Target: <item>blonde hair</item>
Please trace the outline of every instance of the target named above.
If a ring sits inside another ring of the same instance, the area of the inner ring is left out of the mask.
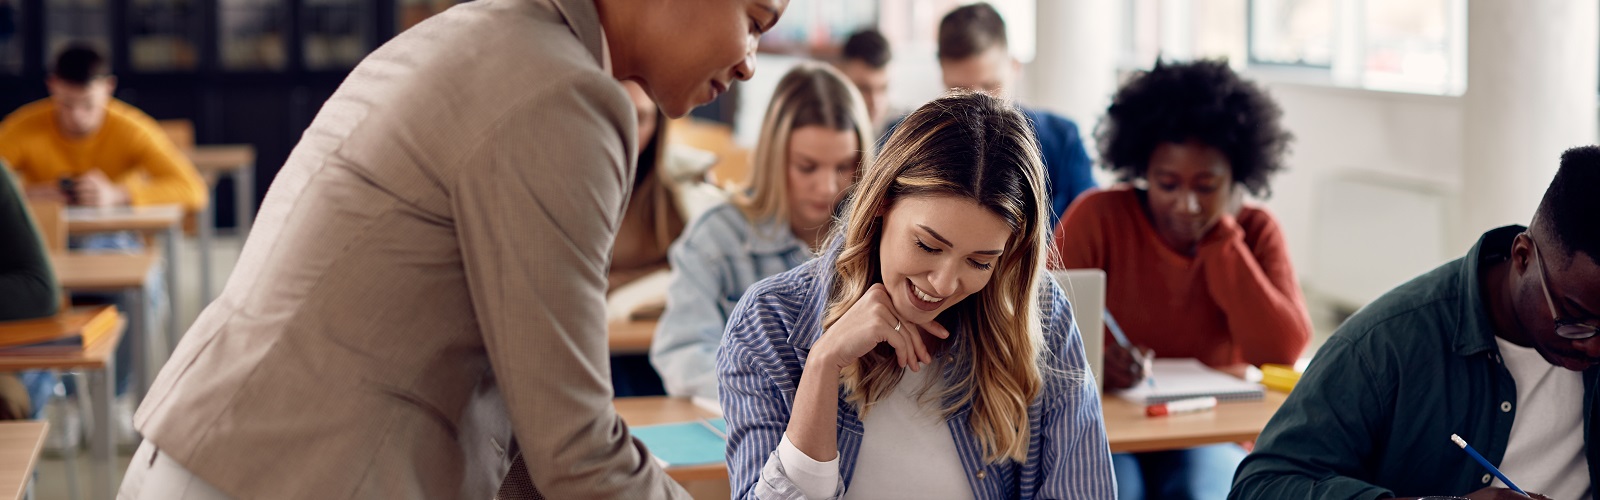
[[[970,403],[969,426],[983,444],[986,461],[1025,460],[1031,437],[1028,408],[1043,390],[1040,362],[1048,350],[1043,339],[1038,289],[1046,260],[1047,210],[1046,181],[1038,146],[1026,118],[1011,105],[980,93],[957,93],[935,100],[910,115],[897,127],[874,164],[856,186],[847,210],[847,224],[837,224],[835,238],[842,238],[823,328],[831,327],[881,277],[879,253],[883,217],[898,199],[915,196],[944,195],[971,199],[1003,219],[1013,231],[986,287],[940,315],[952,334],[947,344],[953,365],[946,373],[944,388],[937,394],[923,394],[923,399],[936,398],[946,419]],[[847,400],[862,413],[891,392],[903,373],[890,354],[875,349],[841,372]]]
[[[822,63],[807,62],[794,67],[779,82],[765,116],[757,146],[754,152],[751,178],[745,189],[735,194],[730,201],[752,222],[777,221],[787,223],[789,219],[787,172],[789,138],[793,131],[806,126],[823,126],[838,131],[855,131],[859,153],[857,173],[858,179],[864,166],[872,164],[873,142],[863,98],[847,78],[831,67]]]

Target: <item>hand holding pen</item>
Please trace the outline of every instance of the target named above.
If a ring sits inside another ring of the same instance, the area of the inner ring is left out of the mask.
[[[1104,317],[1107,329],[1115,342],[1105,346],[1105,386],[1107,390],[1120,390],[1129,388],[1141,383],[1154,385],[1154,380],[1150,376],[1154,353],[1151,349],[1132,345],[1109,312],[1105,311]]]

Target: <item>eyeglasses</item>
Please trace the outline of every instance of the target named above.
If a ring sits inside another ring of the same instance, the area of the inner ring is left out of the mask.
[[[1556,334],[1563,338],[1573,340],[1583,340],[1595,336],[1600,327],[1568,319],[1562,319],[1556,309],[1548,284],[1547,272],[1543,264],[1538,248],[1530,234],[1525,233],[1529,238],[1530,246],[1533,247],[1539,273],[1541,288],[1547,301],[1555,326]]]

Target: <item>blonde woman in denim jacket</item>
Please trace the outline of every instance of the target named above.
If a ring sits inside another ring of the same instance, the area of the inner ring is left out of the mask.
[[[745,191],[695,219],[668,251],[672,274],[666,305],[649,356],[670,395],[717,399],[715,357],[729,313],[751,283],[795,267],[815,257],[818,242],[832,229],[834,207],[872,158],[872,138],[862,98],[844,76],[824,64],[806,63],[791,70],[780,80],[763,122],[761,137],[754,154],[752,180]]]

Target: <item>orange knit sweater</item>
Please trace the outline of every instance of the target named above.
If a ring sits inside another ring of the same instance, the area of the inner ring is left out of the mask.
[[[1126,185],[1107,190],[1083,195],[1071,206],[1055,232],[1053,268],[1099,268],[1107,273],[1106,305],[1133,344],[1151,347],[1158,357],[1196,358],[1214,368],[1244,363],[1259,365],[1265,363],[1294,364],[1310,340],[1311,328],[1303,298],[1289,260],[1286,241],[1276,221],[1266,210],[1246,205],[1237,216],[1225,216],[1203,240],[1193,258],[1170,249],[1158,235],[1140,201],[1140,194]]]

